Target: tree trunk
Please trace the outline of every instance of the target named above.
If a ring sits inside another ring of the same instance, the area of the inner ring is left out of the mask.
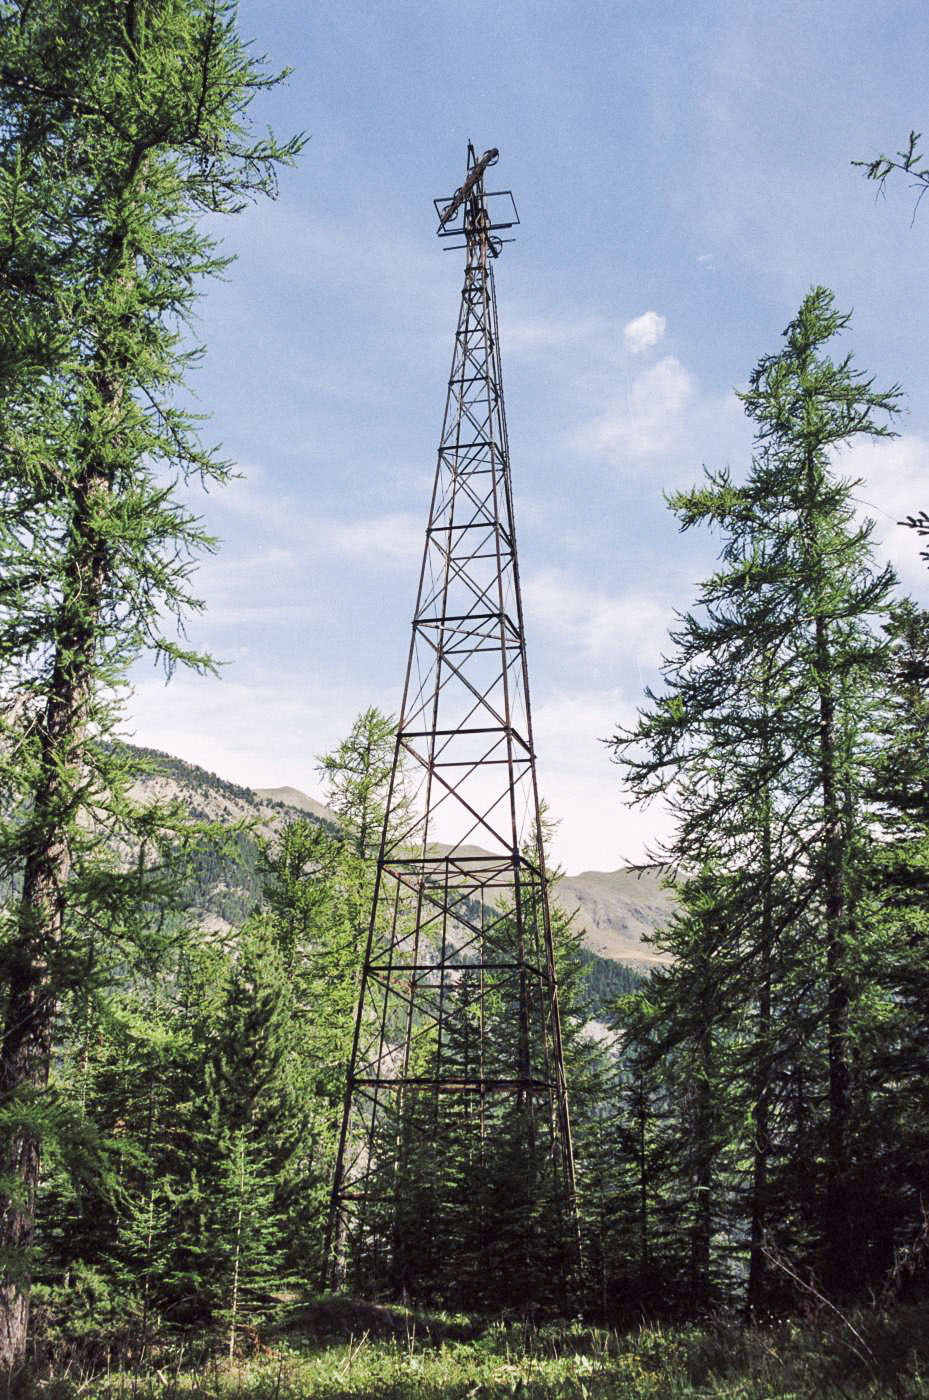
[[[238,1190],[238,1197],[233,1271],[228,1354],[230,1363],[234,1362],[237,1329],[243,1218],[244,1208],[245,1162],[246,1141],[244,1131],[239,1144],[240,1156]]]
[[[814,672],[818,704],[818,747],[815,757],[816,775],[822,802],[822,836],[818,863],[814,871],[821,884],[824,898],[826,968],[826,1020],[828,1075],[828,1117],[826,1151],[824,1282],[829,1291],[841,1293],[850,1281],[850,1228],[848,1186],[848,1127],[850,1112],[850,1077],[847,1039],[849,994],[845,973],[846,911],[845,855],[846,839],[838,793],[836,747],[835,663],[823,604],[821,574],[823,562],[816,539],[813,505],[816,494],[817,467],[814,450],[807,448],[806,461],[808,512],[805,528],[808,558],[818,571],[814,600]]]
[[[643,1075],[638,1078],[636,1107],[637,1139],[638,1198],[638,1229],[640,1281],[644,1284],[649,1278],[651,1266],[649,1246],[648,1177],[647,1166],[647,1127],[648,1111],[647,1094]]]
[[[753,1163],[749,1273],[746,1305],[750,1318],[756,1317],[763,1301],[766,1271],[764,1250],[766,1238],[768,1207],[768,1163],[770,1148],[770,1084],[771,980],[769,935],[766,931],[762,954],[761,981],[758,1000],[758,1037],[760,1053],[755,1084],[753,1112]]]
[[[694,1092],[696,1100],[693,1124],[695,1216],[691,1234],[691,1265],[690,1292],[691,1308],[696,1315],[708,1312],[711,1300],[710,1265],[712,1230],[712,1205],[714,1138],[714,1117],[711,1080],[712,1068],[712,1034],[708,1015],[699,1030],[697,1039],[698,1061]]]
[[[835,773],[835,702],[828,679],[830,659],[824,619],[816,618],[816,646],[819,693],[820,779],[823,807],[823,852],[822,873],[825,889],[827,1004],[828,1103],[825,1219],[826,1233],[826,1287],[839,1294],[850,1283],[850,1230],[848,1188],[848,1125],[850,1109],[850,1076],[847,1038],[849,995],[845,972],[844,944],[846,935],[845,842]]]
[[[93,684],[97,631],[106,573],[105,549],[93,522],[98,495],[109,491],[109,481],[99,466],[88,470],[77,487],[71,545],[56,635],[56,655],[41,731],[40,775],[31,814],[18,919],[18,933],[2,962],[7,991],[6,1018],[0,1054],[0,1097],[7,1103],[40,1097],[47,1087],[59,987],[55,961],[61,947],[68,880],[71,873],[69,830],[73,821],[72,796],[83,763],[83,742]],[[24,1362],[28,1333],[31,1260],[41,1159],[40,1135],[33,1122],[16,1127],[0,1162],[0,1174],[13,1184],[9,1194],[0,1193],[0,1258],[7,1260],[0,1278],[0,1369],[14,1370]]]
[[[746,1300],[747,1313],[750,1319],[757,1316],[763,1300],[766,1273],[764,1252],[768,1209],[768,1164],[770,1147],[771,1028],[772,959],[773,951],[773,891],[771,803],[766,777],[762,829],[762,898],[756,1043],[758,1048],[753,1097],[753,1173],[752,1180],[749,1272]],[[763,737],[762,758],[766,775],[770,770],[770,750],[767,725],[769,696],[766,675],[763,696],[765,724]]]

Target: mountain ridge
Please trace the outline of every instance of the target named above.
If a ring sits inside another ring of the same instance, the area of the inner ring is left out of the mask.
[[[555,903],[572,917],[585,949],[595,957],[644,973],[671,960],[647,940],[672,915],[675,901],[659,867],[621,867],[614,871],[587,871],[560,877],[552,890]],[[134,788],[138,797],[181,801],[195,818],[231,825],[252,823],[260,836],[272,836],[293,813],[309,817],[315,821],[337,829],[338,817],[317,799],[292,786],[251,788],[228,781],[191,762],[151,749],[134,750],[157,770],[141,773]],[[231,924],[246,916],[260,894],[256,843],[242,840],[235,861],[219,862],[202,871],[191,892],[190,907]]]

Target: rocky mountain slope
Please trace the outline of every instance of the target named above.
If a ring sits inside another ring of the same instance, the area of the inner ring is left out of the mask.
[[[669,961],[668,957],[646,942],[656,929],[667,922],[673,913],[675,901],[658,866],[641,869],[625,868],[610,872],[588,871],[578,875],[563,877],[555,887],[554,899],[565,911],[574,915],[576,927],[582,930],[584,945],[598,956],[644,969]]]
[[[611,872],[589,871],[562,878],[554,890],[557,903],[573,916],[584,945],[593,957],[643,972],[668,959],[645,941],[672,913],[674,900],[656,867],[639,871],[626,868]],[[150,793],[153,798],[181,800],[193,817],[229,825],[251,822],[258,835],[271,835],[288,817],[298,813],[337,827],[336,818],[322,803],[293,787],[251,789],[233,784],[186,761],[140,749],[140,756],[157,764],[158,772],[142,774],[136,787],[139,794]],[[206,857],[194,874],[184,902],[211,918],[233,924],[246,915],[260,894],[260,877],[257,872],[257,844],[246,832],[235,840],[230,857],[211,860]]]
[[[307,814],[327,823],[336,823],[336,819],[326,806],[294,787],[284,786],[284,787],[256,789],[254,794],[262,801],[274,807],[280,806]]]

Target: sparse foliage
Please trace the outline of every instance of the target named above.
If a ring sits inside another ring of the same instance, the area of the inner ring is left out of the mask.
[[[913,187],[918,190],[917,207],[929,185],[929,161],[921,149],[922,133],[911,129],[906,147],[891,156],[882,154],[870,160],[854,160],[852,165],[863,169],[867,179],[877,182],[882,193],[889,177],[899,174],[908,176]]]

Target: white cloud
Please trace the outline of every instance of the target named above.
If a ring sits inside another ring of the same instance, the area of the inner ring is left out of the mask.
[[[623,336],[625,347],[631,354],[639,354],[655,346],[664,336],[667,326],[666,318],[653,310],[649,310],[640,316],[628,322],[624,327]]]
[[[601,741],[635,720],[635,706],[617,689],[553,692],[534,709],[533,724],[540,790],[559,826],[553,839],[553,855],[569,874],[591,869],[611,870],[646,858],[648,851],[670,836],[671,824],[666,810],[659,802],[645,809],[633,808],[623,790],[621,770],[610,761],[610,751]]]
[[[245,526],[248,541],[240,541],[241,553],[206,561],[202,575],[210,582],[211,613],[215,602],[235,604],[247,596],[247,602],[257,598],[267,605],[298,588],[312,560],[341,560],[374,568],[401,566],[414,572],[424,545],[425,514],[397,511],[353,518],[350,514],[340,517],[308,511],[303,502],[280,492],[272,493],[261,470],[249,469],[246,477],[235,482],[219,503],[234,523],[237,537]]]
[[[335,746],[347,733],[356,714],[372,699],[329,682],[308,688],[299,675],[277,675],[260,681],[178,675],[166,686],[159,676],[137,679],[127,709],[127,737],[134,742],[175,755],[239,784],[256,787],[293,785],[319,797],[315,756]]]
[[[635,592],[613,595],[577,583],[563,570],[552,567],[527,576],[523,585],[527,611],[532,627],[548,628],[555,634],[556,640],[593,661],[602,662],[614,657],[650,668],[656,665],[672,618],[671,608],[657,596]]]
[[[413,563],[421,556],[424,545],[425,518],[403,513],[388,513],[378,516],[340,522],[332,521],[317,522],[315,528],[319,531],[321,546],[365,563],[401,563],[405,565]]]
[[[368,562],[406,560],[422,550],[426,517],[404,512],[386,512],[379,515],[353,518],[349,515],[340,518],[312,513],[291,496],[271,492],[261,470],[250,467],[246,476],[234,483],[233,488],[222,497],[221,506],[231,514],[248,522],[252,537],[261,529],[276,543],[261,551],[261,558],[275,563],[302,558],[310,542],[314,554],[334,554]]]
[[[655,457],[669,450],[679,439],[685,415],[694,404],[696,397],[696,380],[675,356],[666,356],[634,379],[625,392],[619,390],[605,412],[591,422],[577,435],[575,446],[594,455],[605,457],[618,464],[626,460]]]
[[[502,327],[501,337],[503,354],[548,350],[563,346],[602,341],[609,333],[601,317],[594,315],[584,315],[547,318],[533,315],[523,316],[508,314]]]
[[[873,540],[878,557],[888,559],[896,568],[903,588],[925,605],[929,605],[929,569],[920,557],[920,543],[914,531],[898,523],[907,516],[929,508],[929,440],[915,434],[903,434],[899,438],[862,441],[837,457],[836,466],[844,476],[863,479],[856,493],[860,518],[870,517],[875,523]]]
[[[138,671],[128,709],[127,736],[138,743],[179,756],[229,780],[254,787],[292,785],[320,798],[315,756],[330,749],[344,736],[357,712],[373,701],[388,710],[394,701],[322,673],[309,688],[300,672],[260,665],[256,657],[218,679],[178,674],[166,688],[158,673]],[[661,808],[633,809],[623,795],[621,774],[601,740],[633,721],[636,703],[623,685],[537,695],[533,716],[541,790],[561,824],[554,840],[554,857],[572,874],[584,869],[613,869],[626,862],[640,860],[668,831],[668,818]],[[561,640],[570,635],[582,656],[600,658],[613,647],[632,663],[641,648],[642,664],[655,661],[668,617],[658,601],[644,597],[617,598],[572,584],[566,575],[551,569],[531,583],[537,622],[555,628]],[[445,829],[451,814],[443,810],[435,832],[440,839],[456,834]]]

